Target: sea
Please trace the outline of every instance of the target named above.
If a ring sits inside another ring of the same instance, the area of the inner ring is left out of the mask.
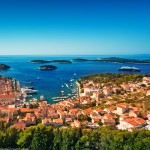
[[[94,62],[90,61],[80,62],[74,62],[70,64],[50,63],[42,64],[30,63],[31,60],[71,60],[75,58],[83,58],[91,60],[99,58],[115,57],[126,58],[136,59],[143,60],[150,60],[150,55],[72,55],[64,55],[58,56],[50,55],[43,56],[45,55],[37,55],[33,56],[29,55],[22,56],[16,55],[18,56],[10,56],[2,55],[4,56],[0,56],[0,64],[5,64],[10,66],[11,68],[7,70],[0,71],[0,74],[3,76],[10,77],[19,81],[21,86],[21,87],[28,86],[34,86],[35,89],[38,90],[38,93],[33,95],[29,95],[28,100],[32,99],[34,97],[39,99],[41,95],[44,96],[49,103],[55,103],[52,98],[55,97],[62,96],[62,92],[63,92],[63,96],[66,96],[76,89],[75,81],[79,79],[80,79],[80,77],[92,74],[109,73],[120,73],[117,69],[123,66],[134,66],[141,69],[140,73],[145,74],[150,74],[150,64],[123,64],[119,63],[101,62]],[[57,70],[43,71],[39,70],[38,67],[42,65],[46,65],[49,64],[57,66]],[[125,73],[129,73],[131,72],[127,72]]]

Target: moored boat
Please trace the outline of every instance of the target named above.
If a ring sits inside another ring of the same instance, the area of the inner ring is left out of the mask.
[[[118,69],[120,71],[141,71],[139,68],[127,66],[124,66]]]

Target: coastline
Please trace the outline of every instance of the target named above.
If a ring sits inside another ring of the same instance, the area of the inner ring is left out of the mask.
[[[75,80],[77,80],[81,77],[87,75],[101,73],[119,73],[118,70],[122,65],[128,65],[130,64],[109,63],[85,62],[87,63],[81,62],[77,62],[70,64],[58,64],[60,63],[55,64],[58,68],[57,70],[51,71],[50,72],[46,71],[42,72],[37,69],[40,65],[41,64],[32,64],[28,62],[31,60],[37,59],[44,60],[57,60],[61,59],[66,60],[70,60],[74,58],[80,57],[93,60],[101,56],[87,56],[83,55],[77,56],[72,56],[67,55],[59,56],[32,56],[28,56],[16,56],[4,56],[6,57],[1,56],[1,63],[5,63],[13,67],[9,70],[5,71],[1,71],[2,75],[6,76],[6,77],[10,76],[10,77],[14,78],[20,82],[21,87],[26,86],[32,86],[32,85],[39,91],[37,95],[36,96],[38,99],[43,94],[48,101],[48,102],[53,103],[52,98],[51,100],[52,97],[61,96],[62,86],[61,88],[62,83],[67,83],[73,76],[74,72],[76,73]],[[150,74],[149,65],[150,64],[134,64],[136,68],[137,67],[141,69],[141,74]],[[129,58],[150,59],[150,56],[131,56],[130,54]],[[70,90],[71,89],[67,89],[64,93],[69,94]],[[100,57],[106,57],[106,55],[102,56]],[[127,56],[123,56],[121,57],[125,57]],[[31,96],[29,99],[32,98]],[[39,78],[39,80],[36,79]],[[33,97],[35,97],[34,94]]]

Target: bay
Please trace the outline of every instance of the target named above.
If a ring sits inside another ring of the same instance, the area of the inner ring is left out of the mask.
[[[21,86],[33,86],[38,90],[38,94],[31,96],[39,98],[42,94],[50,103],[53,103],[52,97],[61,96],[62,89],[67,96],[71,91],[72,87],[67,88],[65,84],[70,84],[70,80],[72,79],[76,80],[83,76],[91,74],[104,73],[119,73],[118,68],[122,67],[123,66],[134,66],[141,69],[140,73],[149,74],[150,74],[150,64],[126,64],[103,62],[94,62],[90,61],[84,62],[74,62],[70,64],[50,63],[46,63],[57,66],[57,70],[45,71],[38,70],[38,67],[44,64],[42,64],[28,63],[32,60],[37,60],[35,59],[44,60],[71,60],[75,58],[83,58],[92,60],[98,58],[102,58],[111,57],[113,56],[109,55],[90,55],[58,56],[47,56],[37,55],[33,56],[28,55],[30,56],[25,55],[27,56],[0,56],[0,63],[3,64],[1,63],[11,66],[11,69],[3,71],[0,72],[1,75],[14,78],[20,81]],[[128,58],[137,59],[150,59],[150,55],[115,55],[114,57]],[[64,87],[61,87],[63,83]]]

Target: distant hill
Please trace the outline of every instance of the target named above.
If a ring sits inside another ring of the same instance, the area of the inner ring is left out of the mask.
[[[115,57],[109,57],[107,58],[98,58],[97,61],[104,62],[111,62],[124,63],[150,63],[150,60],[144,60],[130,59]]]

